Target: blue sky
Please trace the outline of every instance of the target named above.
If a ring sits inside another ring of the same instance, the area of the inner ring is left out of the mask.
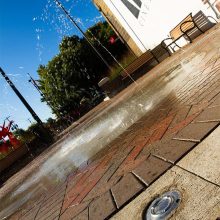
[[[35,89],[28,81],[27,73],[31,74],[33,78],[38,79],[36,70],[40,64],[46,64],[52,57],[58,53],[58,46],[63,36],[68,35],[79,34],[69,21],[64,17],[61,11],[57,8],[52,0],[1,0],[0,15],[0,65],[5,72],[6,72],[22,94],[30,104],[42,120],[44,120],[51,116],[50,109],[43,103],[41,103],[39,94]],[[28,120],[34,121],[31,116],[1,76],[0,77],[0,93],[1,97],[0,102],[0,125],[5,117],[9,116],[21,127],[26,127],[31,124]],[[84,30],[98,21],[102,19],[100,14],[90,0],[60,0],[68,10],[81,27]]]

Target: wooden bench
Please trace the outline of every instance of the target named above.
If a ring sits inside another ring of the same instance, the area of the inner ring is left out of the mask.
[[[198,13],[193,16],[193,21],[187,21],[182,24],[181,27],[180,26],[182,32],[189,38],[190,42],[191,42],[196,38],[203,33],[204,33],[211,28],[216,25],[217,21],[211,16],[207,16],[201,11],[198,12]],[[187,30],[187,26],[190,26],[188,25],[193,25],[193,28]],[[210,20],[211,18],[214,22],[214,23]]]
[[[199,11],[198,13],[193,16],[192,17],[192,13],[191,13],[186,17],[174,28],[170,31],[170,38],[167,38],[161,42],[161,46],[171,55],[171,51],[169,49],[170,47],[173,53],[175,51],[172,46],[180,48],[180,46],[175,42],[179,40],[179,39],[183,37],[191,43],[194,39],[209,29],[214,26],[217,22],[214,18],[210,16],[206,16],[202,11]],[[216,23],[211,22],[210,19],[211,17],[215,22]],[[167,40],[171,40],[171,42],[167,44],[166,41],[169,41]]]
[[[121,71],[120,75],[124,78],[121,79],[124,79],[136,72],[136,71],[145,65],[148,61],[153,60],[153,59],[157,61],[158,64],[159,62],[159,61],[156,57],[151,51],[152,50],[148,50],[139,57],[136,59],[130,64],[123,69],[125,70],[121,70]]]

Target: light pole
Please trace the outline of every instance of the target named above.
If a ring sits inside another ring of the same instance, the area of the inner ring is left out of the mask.
[[[30,78],[29,82],[34,86],[42,97],[43,97],[43,93],[41,92],[40,88],[36,82],[36,79],[35,81],[29,73],[27,73]]]
[[[85,35],[83,31],[75,21],[64,7],[60,2],[59,0],[54,0],[55,2],[62,10],[67,17],[79,31],[83,36],[89,44],[100,58],[111,71],[111,68],[107,61],[105,60],[99,52],[93,45],[89,38]]]
[[[102,56],[99,52],[93,45],[89,38],[85,35],[83,31],[80,27],[71,16],[69,13],[60,2],[59,0],[54,0],[55,2],[62,10],[67,17],[79,31],[84,37],[89,44],[101,59],[109,69],[110,71],[112,70],[110,66],[107,62]],[[131,76],[125,68],[116,60],[106,48],[103,48],[109,53],[110,53],[110,54],[114,60],[125,72],[132,81],[137,85],[137,83]]]

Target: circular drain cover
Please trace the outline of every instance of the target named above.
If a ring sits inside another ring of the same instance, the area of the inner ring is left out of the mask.
[[[170,191],[163,194],[163,195],[158,198],[155,199],[151,204],[144,215],[144,219],[147,220],[164,220],[171,216],[172,215],[174,210],[178,207],[181,199],[180,197],[180,193],[177,191]]]

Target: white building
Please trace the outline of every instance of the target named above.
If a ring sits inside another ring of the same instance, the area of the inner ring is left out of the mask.
[[[157,45],[161,43],[162,40],[168,37],[169,31],[173,28],[187,16],[191,13],[194,14],[201,10],[206,14],[215,17],[215,15],[211,9],[206,5],[203,4],[202,0],[93,0],[95,4],[103,14],[119,35],[130,47],[137,55],[139,55],[144,52],[148,49],[152,49]],[[214,4],[214,0],[212,1]]]

